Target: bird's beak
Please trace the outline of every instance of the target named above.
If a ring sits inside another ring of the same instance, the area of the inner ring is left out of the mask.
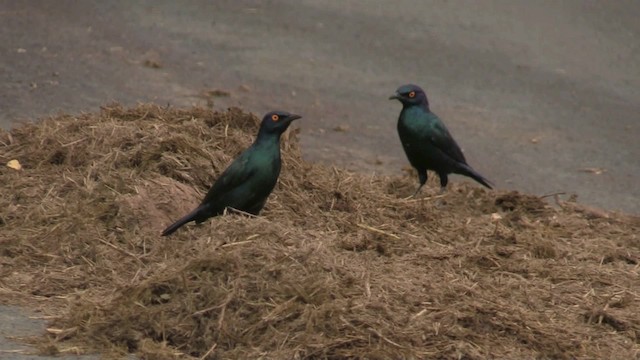
[[[302,118],[302,116],[296,114],[292,114],[287,117],[288,122],[289,121],[292,121]]]
[[[387,99],[392,100],[399,100],[400,98],[398,94],[395,94],[391,96]]]

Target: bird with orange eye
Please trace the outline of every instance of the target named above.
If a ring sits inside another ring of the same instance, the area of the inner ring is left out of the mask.
[[[256,139],[252,145],[240,154],[218,178],[199,205],[191,212],[169,226],[162,232],[162,236],[168,236],[187,223],[194,221],[199,224],[211,217],[223,214],[226,208],[230,208],[257,216],[264,206],[268,197],[277,183],[281,167],[280,139],[282,135],[293,121],[301,118],[301,116],[283,111],[273,111],[264,115]]]
[[[286,112],[282,111],[273,111],[265,115],[261,124],[260,131],[264,131],[266,133],[277,133],[281,134],[290,126],[291,122],[301,117],[300,116]]]
[[[417,86],[408,85],[400,87],[395,94],[388,98],[398,100],[402,103],[409,105],[417,105],[427,101],[426,95],[422,89],[417,88]]]
[[[443,122],[436,114],[432,112],[425,92],[418,85],[408,84],[399,87],[389,99],[399,100],[403,107],[398,118],[397,127],[399,136],[404,150],[411,165],[416,169],[419,179],[419,187],[412,196],[416,196],[427,181],[427,170],[434,171],[440,178],[441,192],[445,191],[448,181],[448,175],[453,173],[469,177],[488,188],[492,188],[491,182],[475,170],[468,164],[462,151]]]

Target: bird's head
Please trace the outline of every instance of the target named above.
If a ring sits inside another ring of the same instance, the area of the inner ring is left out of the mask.
[[[280,134],[287,130],[292,121],[302,118],[300,115],[293,114],[283,111],[272,111],[265,114],[262,120],[260,130],[262,132]]]
[[[405,106],[425,104],[428,106],[428,102],[426,94],[419,86],[411,84],[401,86],[397,89],[395,94],[389,97],[390,100],[398,100]]]

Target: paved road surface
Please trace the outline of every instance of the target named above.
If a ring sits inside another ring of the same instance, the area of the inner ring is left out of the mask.
[[[236,105],[258,113],[277,107],[304,114],[303,143],[307,159],[342,164],[358,170],[397,173],[406,162],[394,129],[400,104],[386,100],[398,85],[412,81],[427,89],[433,109],[444,118],[474,167],[501,187],[540,194],[562,191],[578,194],[581,201],[605,208],[640,213],[640,20],[640,2],[633,0],[601,1],[592,0],[540,1],[488,0],[477,1],[297,0],[245,1],[231,0],[197,0],[182,2],[163,0],[131,1],[20,1],[0,0],[0,126],[8,127],[17,122],[59,112],[96,111],[99,105],[115,100],[129,105],[144,100],[181,106],[206,103],[198,94],[211,88],[231,91],[230,98],[213,98],[217,107]],[[601,175],[580,170],[586,168],[604,169]],[[350,128],[345,132],[332,130],[339,126]]]
[[[541,194],[559,191],[576,192],[582,201],[602,207],[640,213],[640,143],[640,20],[640,1],[474,1],[336,1],[322,0],[226,1],[44,1],[0,1],[0,52],[0,121],[5,128],[19,120],[65,111],[96,110],[99,105],[114,100],[129,104],[145,100],[182,106],[205,101],[196,95],[206,89],[223,89],[233,93],[229,99],[214,99],[217,106],[239,105],[256,113],[279,107],[305,114],[303,142],[308,159],[344,164],[359,170],[396,173],[406,162],[394,130],[399,104],[385,100],[400,83],[413,82],[423,85],[429,94],[434,111],[442,115],[470,159],[471,164],[501,187]],[[601,168],[607,172],[597,175],[580,169]],[[348,132],[332,131],[339,125],[348,125]],[[145,66],[145,61],[159,63],[160,68]]]

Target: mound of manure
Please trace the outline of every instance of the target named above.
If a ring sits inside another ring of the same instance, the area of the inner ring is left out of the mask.
[[[0,162],[19,160],[23,170],[0,167],[0,302],[38,308],[50,322],[45,336],[33,340],[47,353],[99,351],[117,357],[129,352],[145,358],[263,359],[584,358],[634,358],[640,350],[640,220],[630,216],[608,213],[558,199],[552,206],[539,197],[513,192],[492,192],[456,181],[441,195],[435,182],[429,183],[417,199],[407,199],[416,187],[416,178],[406,175],[388,177],[355,173],[302,160],[295,130],[283,135],[283,167],[280,180],[259,218],[228,214],[197,225],[189,224],[167,239],[159,236],[164,227],[196,206],[215,179],[256,134],[259,119],[238,109],[218,112],[200,108],[180,109],[143,105],[129,109],[111,105],[94,114],[60,115],[0,133]]]

